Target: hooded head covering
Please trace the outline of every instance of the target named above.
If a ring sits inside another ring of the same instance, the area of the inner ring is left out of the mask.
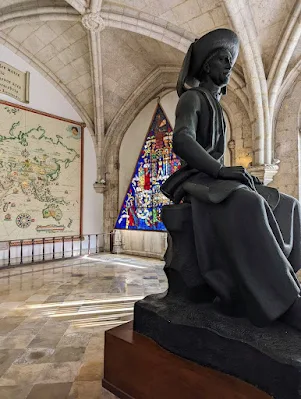
[[[219,49],[225,49],[229,51],[232,57],[232,64],[234,64],[237,58],[239,51],[239,39],[235,32],[228,29],[218,29],[208,33],[199,39],[196,39],[194,43],[191,44],[185,57],[183,63],[179,76],[177,84],[177,92],[179,96],[186,90],[185,85],[193,86],[196,80],[196,77],[199,73],[202,67],[210,55]]]

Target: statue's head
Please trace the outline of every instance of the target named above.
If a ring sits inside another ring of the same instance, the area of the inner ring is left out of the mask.
[[[201,81],[206,79],[209,77],[218,87],[225,88],[229,81],[231,71],[238,55],[239,49],[239,39],[235,32],[228,29],[218,29],[208,33],[191,44],[185,57],[179,77],[177,85],[177,91],[180,96],[183,92],[189,88],[200,84]]]
[[[212,53],[206,60],[202,66],[200,70],[195,77],[198,81],[202,82],[204,80],[208,79],[208,78],[212,80],[214,84],[222,88],[226,86],[229,82],[230,77],[233,65],[232,58],[232,54],[226,49],[220,48]]]

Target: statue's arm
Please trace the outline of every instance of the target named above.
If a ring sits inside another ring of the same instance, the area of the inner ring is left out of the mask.
[[[196,135],[199,115],[201,114],[202,102],[201,98],[197,92],[193,91],[188,91],[182,95],[179,100],[176,111],[176,119],[173,137],[173,150],[179,157],[186,161],[189,166],[207,174],[213,177],[217,178],[222,165],[206,152],[206,151],[196,140]]]

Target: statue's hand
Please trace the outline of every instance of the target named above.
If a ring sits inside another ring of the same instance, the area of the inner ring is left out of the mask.
[[[218,178],[226,180],[235,180],[240,182],[248,186],[252,189],[255,190],[254,182],[252,176],[248,173],[246,169],[241,166],[235,166],[231,167],[222,167],[219,172],[218,177]]]

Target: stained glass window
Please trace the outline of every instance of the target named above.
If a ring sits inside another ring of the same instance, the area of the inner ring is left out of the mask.
[[[165,227],[161,220],[161,214],[162,206],[171,203],[160,191],[160,187],[167,178],[180,167],[180,159],[172,152],[172,129],[168,120],[160,104],[158,104],[148,132],[141,151],[128,189],[123,202],[115,227],[116,229],[141,230],[166,231]]]

